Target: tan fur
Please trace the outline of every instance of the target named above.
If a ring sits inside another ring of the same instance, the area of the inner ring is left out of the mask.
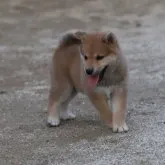
[[[114,132],[119,132],[128,131],[128,128],[125,122],[126,114],[127,110],[126,106],[127,102],[127,79],[128,75],[126,62],[121,52],[117,39],[113,33],[105,34],[107,33],[95,33],[87,34],[84,32],[76,32],[78,33],[68,34],[63,37],[56,49],[52,60],[51,77],[51,86],[49,95],[48,118],[48,124],[52,126],[58,125],[60,121],[60,111],[67,111],[67,106],[74,97],[79,92],[86,94],[99,112],[102,119],[112,128]],[[96,88],[94,90],[90,90],[87,81],[87,77],[85,71],[86,67],[87,68],[93,67],[95,72],[99,72],[108,65],[103,78]],[[100,60],[96,60],[98,55],[104,56],[104,58]],[[68,118],[72,118],[74,114],[67,113]],[[84,56],[87,56],[87,60],[84,60]]]

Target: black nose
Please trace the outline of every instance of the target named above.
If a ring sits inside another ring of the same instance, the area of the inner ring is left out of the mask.
[[[87,70],[86,68],[86,72],[88,75],[92,75],[92,74],[94,70],[93,68],[88,68]]]

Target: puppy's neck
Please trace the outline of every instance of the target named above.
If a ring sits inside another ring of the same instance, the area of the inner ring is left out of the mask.
[[[97,85],[99,87],[107,87],[121,85],[124,81],[125,83],[126,77],[126,70],[120,66],[121,65],[116,63],[115,65],[107,65],[106,69],[105,70],[104,74],[101,80]]]

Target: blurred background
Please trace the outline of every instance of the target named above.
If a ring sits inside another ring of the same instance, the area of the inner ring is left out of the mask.
[[[45,71],[44,67],[39,71],[36,65],[47,65],[48,60],[52,54],[55,46],[60,36],[69,31],[81,30],[90,31],[113,31],[122,42],[123,38],[142,36],[154,33],[155,28],[160,33],[165,31],[164,29],[165,11],[165,1],[159,0],[82,0],[46,0],[48,1],[40,0],[1,0],[0,7],[0,38],[1,64],[0,75],[3,75],[5,70],[4,78],[0,77],[2,84],[4,79],[10,80],[14,72],[17,76],[16,84],[12,81],[6,81],[5,84],[13,84],[17,85],[19,81],[23,78],[24,74],[32,74],[31,68],[39,72]],[[27,66],[30,62],[36,64],[28,67]],[[4,59],[7,63],[1,63]],[[15,66],[15,72],[13,69]]]

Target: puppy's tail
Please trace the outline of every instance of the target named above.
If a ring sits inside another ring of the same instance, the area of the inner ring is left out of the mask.
[[[73,33],[67,33],[69,34],[65,34],[60,41],[59,44],[60,47],[66,47],[74,45],[77,45],[81,43],[81,41],[77,38],[76,37]]]

